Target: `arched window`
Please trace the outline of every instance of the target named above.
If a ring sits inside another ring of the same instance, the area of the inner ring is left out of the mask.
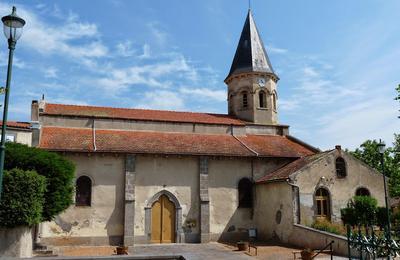
[[[273,93],[272,98],[273,96],[273,109],[276,110],[277,109],[276,100],[276,93]]]
[[[243,109],[247,109],[248,107],[248,96],[247,92],[242,92],[242,107]]]
[[[363,187],[361,187],[357,189],[356,192],[356,196],[370,196],[370,194],[369,190]]]
[[[266,95],[264,91],[260,91],[259,94],[259,104],[260,108],[265,108],[267,107],[266,100]]]
[[[336,165],[335,163],[336,169],[336,173],[338,178],[342,178],[346,177],[347,173],[346,172],[346,165],[345,161],[342,157],[338,157],[336,160]]]
[[[86,176],[81,176],[77,179],[76,184],[76,192],[75,205],[78,206],[91,206],[91,196],[92,186],[92,182],[90,178]]]
[[[316,217],[322,219],[330,219],[330,199],[329,192],[324,188],[319,188],[316,192],[315,196],[316,210]]]
[[[243,178],[239,181],[238,188],[239,198],[239,203],[238,207],[241,208],[252,208],[253,204],[253,184],[251,180],[247,178]]]

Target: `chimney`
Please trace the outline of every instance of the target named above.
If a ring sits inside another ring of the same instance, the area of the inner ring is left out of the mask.
[[[32,100],[31,107],[31,121],[39,121],[39,104],[37,100]]]
[[[341,145],[336,145],[335,148],[336,150],[341,151]]]

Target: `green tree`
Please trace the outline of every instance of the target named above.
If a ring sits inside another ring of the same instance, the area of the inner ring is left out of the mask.
[[[46,178],[33,171],[25,171],[18,169],[12,169],[12,170],[4,172],[3,190],[0,205],[0,226],[10,228],[23,225],[24,226],[31,226],[38,223],[42,220],[42,216],[44,201],[44,196],[46,188]]]
[[[45,198],[45,202],[43,206],[42,221],[49,221],[69,207],[72,203],[73,192],[74,188],[73,181],[75,168],[74,164],[57,153],[51,152],[36,148],[12,142],[6,144],[5,169],[9,170],[16,168],[24,170],[32,170],[45,177],[46,177],[47,183]]]
[[[389,184],[389,191],[391,196],[394,197],[400,196],[400,161],[399,154],[395,152],[398,151],[400,147],[400,136],[395,134],[395,139],[394,146],[387,148],[384,154],[384,170],[386,176],[390,177]],[[358,148],[354,151],[349,152],[354,156],[380,172],[382,171],[381,160],[381,156],[378,150],[378,142],[375,140],[367,140]]]
[[[341,214],[344,224],[355,225],[357,224],[368,225],[374,224],[376,221],[376,216],[378,208],[377,205],[377,201],[375,198],[368,196],[354,196],[348,203],[346,208],[341,209]]]

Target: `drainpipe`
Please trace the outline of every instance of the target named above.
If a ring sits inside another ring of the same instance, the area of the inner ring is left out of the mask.
[[[93,144],[93,148],[95,152],[97,150],[96,143],[96,135],[95,122],[95,118],[91,119],[93,120],[92,126],[92,130]]]

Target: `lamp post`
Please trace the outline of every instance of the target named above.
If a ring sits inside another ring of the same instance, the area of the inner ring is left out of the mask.
[[[385,200],[386,211],[387,223],[388,239],[391,239],[390,214],[388,203],[387,187],[386,182],[386,178],[384,172],[384,157],[385,147],[385,143],[380,140],[380,141],[378,144],[378,150],[381,157],[381,163],[383,179],[384,184]]]
[[[16,7],[12,7],[12,14],[2,17],[4,33],[8,41],[8,45],[9,53],[7,74],[6,83],[4,105],[3,116],[1,137],[0,150],[0,200],[1,202],[2,185],[3,173],[4,169],[5,149],[5,143],[6,131],[8,108],[9,99],[10,91],[10,85],[12,69],[13,55],[15,47],[17,41],[20,37],[22,33],[22,29],[26,22],[16,14]]]

